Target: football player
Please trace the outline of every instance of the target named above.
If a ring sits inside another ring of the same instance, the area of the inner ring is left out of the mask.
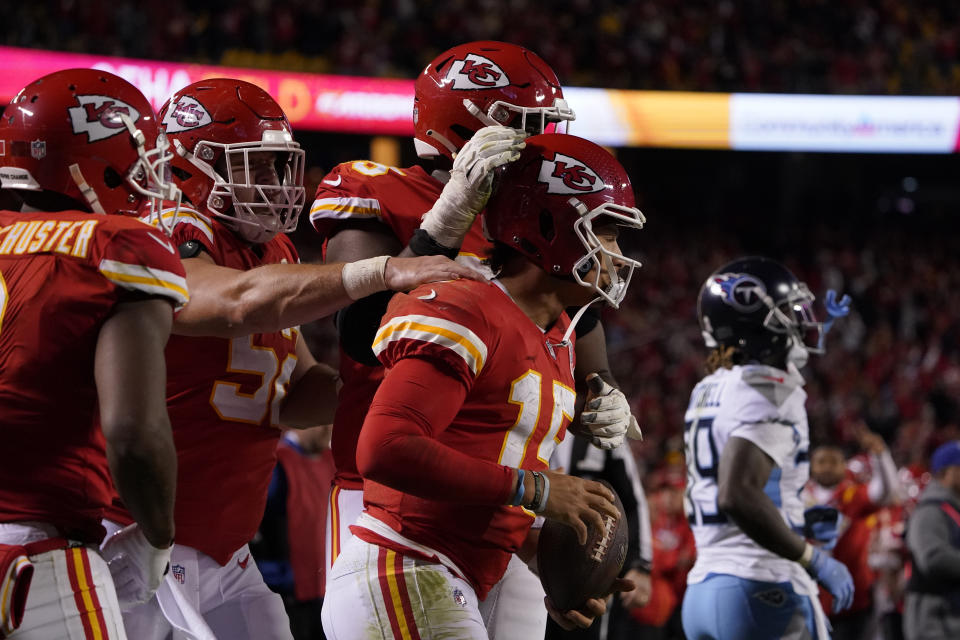
[[[645,219],[635,205],[629,178],[609,153],[591,142],[563,133],[529,137],[519,159],[505,167],[483,218],[495,245],[490,265],[498,275],[489,283],[455,282],[425,286],[392,299],[372,347],[387,369],[365,420],[358,443],[357,464],[364,480],[364,511],[352,528],[354,536],[343,548],[329,574],[323,612],[325,633],[339,639],[428,637],[489,638],[477,604],[501,578],[512,555],[524,541],[537,513],[573,526],[582,544],[587,539],[587,526],[599,526],[602,515],[615,513],[609,490],[601,484],[548,470],[548,460],[575,413],[573,325],[563,309],[602,299],[618,306],[639,263],[622,255],[616,240],[619,226],[641,228]],[[566,626],[587,626],[606,604],[593,598],[585,611],[550,612]],[[615,587],[627,589],[632,583],[621,581]]]
[[[135,87],[108,72],[73,68],[48,75],[24,87],[7,106],[0,121],[0,186],[23,201],[21,211],[0,211],[0,428],[6,453],[0,468],[0,550],[29,558],[34,570],[21,626],[7,638],[125,638],[119,606],[135,592],[153,593],[166,570],[174,533],[173,508],[177,462],[164,400],[165,371],[164,352],[175,311],[188,301],[183,267],[167,235],[131,216],[150,198],[177,199],[177,188],[164,180],[170,155],[151,106]],[[96,549],[105,535],[100,521],[112,494],[111,479],[137,523],[104,552],[112,559],[110,569]],[[11,584],[0,585],[5,612]],[[15,624],[3,625],[8,635]]]
[[[319,185],[311,211],[311,221],[326,245],[327,260],[356,260],[383,253],[406,255],[443,254],[477,267],[491,248],[475,216],[482,210],[490,193],[493,170],[515,159],[527,134],[537,134],[567,124],[576,117],[564,99],[556,74],[538,55],[520,46],[501,42],[481,41],[462,44],[438,55],[415,80],[414,144],[423,164],[398,169],[367,161],[348,162],[335,167]],[[341,349],[340,374],[344,383],[335,419],[332,446],[337,468],[328,511],[326,558],[330,566],[351,535],[349,527],[362,511],[362,481],[356,466],[356,444],[364,418],[385,371],[369,348],[391,294],[387,293],[361,300],[338,314]],[[603,396],[603,412],[589,411],[588,421],[595,443],[608,449],[620,443],[629,427],[634,438],[640,434],[625,397],[616,389],[606,360],[605,337],[595,314],[588,313],[577,325],[578,343],[577,389],[582,392],[586,375],[597,371],[609,384],[595,397]],[[529,617],[540,609],[526,606],[498,607],[496,593],[483,602],[483,612],[492,629],[504,629],[503,637],[542,637],[547,615]],[[512,594],[529,594],[540,588],[538,581],[517,558],[508,575],[519,582]],[[493,616],[509,616],[512,610],[521,612],[523,619],[493,620]]]
[[[703,336],[711,351],[707,365],[710,373],[694,388],[686,415],[685,442],[688,472],[686,510],[696,539],[697,559],[690,573],[682,610],[683,628],[688,638],[717,639],[828,638],[827,624],[817,597],[817,581],[832,593],[837,611],[849,606],[853,597],[853,583],[848,569],[793,531],[804,526],[804,506],[800,496],[809,473],[809,437],[802,377],[798,369],[819,349],[821,327],[812,310],[813,294],[785,266],[768,258],[748,257],[727,264],[708,277],[699,293],[698,314]]]
[[[172,237],[184,264],[188,284],[195,292],[190,304],[177,316],[167,354],[167,399],[179,460],[178,489],[175,510],[178,534],[171,561],[178,570],[154,600],[125,614],[128,632],[138,638],[164,638],[179,619],[173,600],[182,594],[216,636],[226,638],[290,638],[289,624],[280,598],[267,588],[247,549],[262,517],[280,433],[278,426],[305,427],[331,422],[336,398],[336,372],[316,362],[300,338],[297,325],[326,315],[356,299],[387,288],[402,289],[433,280],[480,276],[444,257],[394,258],[382,256],[351,264],[301,265],[286,232],[294,229],[304,203],[303,154],[280,107],[266,92],[253,84],[229,78],[199,81],[174,94],[158,115],[175,153],[171,170],[191,208],[181,209],[173,223]],[[113,520],[123,524],[128,518],[120,508],[110,513]]]

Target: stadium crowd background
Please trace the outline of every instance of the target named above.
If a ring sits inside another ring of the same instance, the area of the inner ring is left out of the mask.
[[[828,287],[852,295],[854,312],[832,330],[826,356],[814,357],[806,373],[812,441],[842,444],[853,456],[861,423],[884,436],[899,466],[921,468],[937,444],[960,437],[960,197],[958,156],[804,154],[621,148],[617,154],[630,173],[649,224],[630,244],[643,262],[622,310],[604,314],[613,370],[640,419],[647,439],[633,446],[652,491],[672,486],[682,466],[682,418],[692,387],[702,374],[705,351],[696,321],[696,295],[703,280],[715,267],[743,253],[761,253],[785,261],[820,298]],[[861,0],[833,4],[825,0],[716,2],[665,0],[620,3],[607,0],[566,0],[554,2],[467,0],[339,3],[298,0],[278,6],[266,1],[149,3],[61,0],[12,5],[0,30],[1,44],[70,51],[324,73],[411,78],[438,52],[462,41],[489,38],[519,42],[541,53],[567,85],[661,90],[960,95],[960,5],[947,1]],[[335,163],[366,157],[369,140],[363,136],[304,133],[299,136],[307,151],[309,192]],[[331,362],[337,356],[332,325],[326,320],[307,330],[318,357]],[[296,239],[307,257],[314,256],[304,215]],[[412,144],[403,143],[403,163],[414,163]]]
[[[557,0],[546,5],[532,0],[415,0],[345,2],[297,0],[280,3],[259,0],[145,3],[103,0],[59,0],[11,5],[6,11],[3,44],[111,55],[353,75],[413,77],[439,52],[467,40],[497,39],[524,43],[550,63],[564,82],[571,85],[673,90],[960,95],[960,7],[947,0],[850,0],[843,2],[766,0],[646,0],[626,3],[613,0]]]

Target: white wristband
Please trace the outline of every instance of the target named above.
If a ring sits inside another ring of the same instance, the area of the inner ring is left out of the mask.
[[[806,543],[804,550],[798,561],[804,568],[808,568],[811,562],[814,548],[810,543]]]
[[[390,256],[380,256],[345,264],[341,273],[341,281],[348,296],[353,300],[357,300],[378,292],[386,290],[385,275],[386,264]]]

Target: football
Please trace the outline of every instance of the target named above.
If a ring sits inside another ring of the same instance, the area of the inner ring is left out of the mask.
[[[616,506],[620,514],[617,519],[605,515],[603,531],[598,531],[594,526],[588,527],[587,543],[580,546],[574,529],[558,521],[546,520],[539,536],[537,559],[540,580],[546,594],[557,608],[563,611],[580,608],[588,598],[605,596],[620,573],[626,557],[628,542],[628,528],[626,516],[622,502],[608,482],[600,481],[614,493]]]

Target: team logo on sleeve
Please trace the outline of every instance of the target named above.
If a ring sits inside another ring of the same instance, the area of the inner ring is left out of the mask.
[[[547,193],[552,194],[577,195],[596,192],[603,190],[605,185],[596,172],[577,159],[557,152],[553,160],[543,159],[540,169],[538,181],[547,185]]]
[[[212,118],[203,105],[193,98],[188,96],[182,96],[175,105],[169,108],[163,119],[162,123],[167,133],[176,133],[205,126],[212,122]]]
[[[498,88],[508,86],[510,81],[507,75],[496,63],[485,57],[471,53],[462,60],[455,60],[446,74],[445,80],[452,80],[451,88],[459,90],[469,90]]]
[[[122,114],[128,116],[134,123],[138,121],[140,117],[139,111],[127,103],[112,97],[97,95],[76,95],[78,106],[68,108],[73,133],[78,135],[86,133],[88,142],[94,142],[112,137],[127,130],[120,116]]]
[[[764,284],[758,279],[748,274],[727,273],[715,277],[714,286],[718,288],[721,299],[726,303],[743,313],[749,313],[757,310],[764,305],[763,299],[767,294]]]

